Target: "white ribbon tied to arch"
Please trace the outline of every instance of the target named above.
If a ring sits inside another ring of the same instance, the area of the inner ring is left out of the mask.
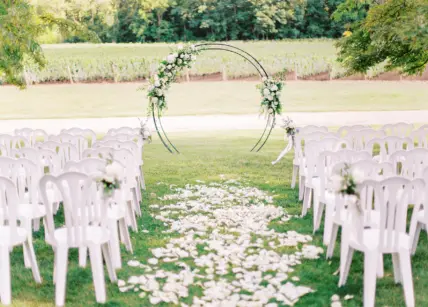
[[[276,160],[272,162],[272,165],[274,165],[280,161],[287,153],[293,149],[295,140],[295,136],[293,135],[286,135],[285,140],[287,140],[287,145],[284,149],[282,152],[281,150],[281,152]]]

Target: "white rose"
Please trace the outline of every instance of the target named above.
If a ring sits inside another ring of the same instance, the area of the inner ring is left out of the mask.
[[[173,74],[170,72],[167,74],[169,77],[172,77]]]
[[[108,177],[112,177],[115,179],[117,179],[121,177],[123,172],[123,169],[119,163],[115,162],[113,162],[113,163],[106,166],[106,174]]]
[[[156,80],[154,83],[155,87],[160,87],[161,85],[162,84],[158,81],[160,80]]]
[[[111,183],[113,183],[115,179],[113,176],[105,174],[103,178],[106,182]]]
[[[167,56],[167,62],[170,63],[174,63],[175,61],[175,56],[172,54],[171,54]]]
[[[348,204],[353,205],[354,205],[358,202],[358,198],[354,195],[349,195],[347,196]]]
[[[182,60],[180,59],[178,59],[177,62],[178,64],[182,64]]]
[[[176,58],[179,56],[177,55],[179,54],[175,53],[172,55]]]
[[[180,57],[182,60],[184,58],[184,54],[181,54]]]
[[[170,65],[167,66],[168,70],[171,70],[172,66]]]
[[[270,101],[274,100],[272,99],[274,98],[270,95],[266,97],[268,98],[267,99]]]
[[[278,102],[276,101],[275,100],[273,104],[275,105],[273,106],[278,106]]]
[[[152,103],[157,104],[158,100],[158,98],[156,97],[151,97],[151,101]]]
[[[178,46],[178,50],[182,50],[184,48],[182,44],[179,44]]]
[[[196,60],[196,56],[194,55],[192,55],[191,58],[192,61],[195,61]]]
[[[269,89],[265,88],[263,91],[263,94],[266,96],[270,95],[270,93]]]
[[[362,183],[360,182],[364,181],[365,177],[364,172],[362,172],[362,171],[358,169],[354,169],[352,172],[352,176],[354,179],[356,183]]]
[[[270,108],[269,107],[268,112],[269,114],[273,114],[274,110]]]
[[[277,91],[278,89],[279,88],[275,85],[274,84],[271,88],[271,91]]]
[[[187,53],[184,57],[187,61],[190,57]]]
[[[155,87],[156,86],[150,85],[148,89],[149,91],[153,91]]]
[[[158,96],[162,96],[163,95],[163,91],[159,89],[157,91]]]
[[[341,176],[337,175],[333,175],[331,178],[332,184],[332,188],[335,192],[339,192],[342,188],[343,178]]]

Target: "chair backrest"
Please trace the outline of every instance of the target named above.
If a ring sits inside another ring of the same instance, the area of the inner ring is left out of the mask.
[[[57,153],[60,159],[61,163],[61,167],[63,168],[68,161],[75,161],[79,160],[79,155],[78,150],[73,144],[69,143],[62,143],[54,141],[49,141],[42,143],[38,143],[38,147],[41,148],[48,149],[52,150]]]
[[[302,135],[307,134],[313,133],[316,132],[328,132],[328,128],[324,126],[306,125],[308,126],[300,127],[298,129],[298,133]]]
[[[64,169],[65,172],[75,171],[76,172],[81,172],[92,176],[101,175],[102,175],[105,169],[106,165],[106,161],[101,159],[95,158],[86,158],[79,161],[69,161],[66,165]]]
[[[9,154],[12,149],[18,149],[29,146],[29,142],[25,137],[21,136],[13,136],[4,134],[0,134],[0,145],[3,145],[6,150]]]
[[[61,133],[69,134],[71,135],[78,136],[82,136],[89,140],[88,144],[91,146],[96,142],[97,136],[95,132],[93,130],[89,129],[85,129],[74,127],[73,128],[65,129],[61,130]],[[85,148],[86,149],[90,147]]]
[[[385,162],[381,163],[373,160],[362,160],[352,163],[350,167],[351,171],[354,171],[358,170],[363,176],[365,180],[371,179],[374,180],[382,180],[395,175],[392,163]]]
[[[415,144],[415,146],[423,148],[428,148],[428,125],[425,127],[427,128],[423,127],[415,131],[413,131],[410,133],[410,137]]]
[[[305,146],[308,142],[313,141],[318,141],[324,138],[333,137],[336,135],[331,133],[325,132],[311,132],[313,133],[303,134],[298,133],[295,137],[295,158],[296,160],[301,162],[305,155],[304,156],[305,150]]]
[[[17,208],[19,203],[16,186],[13,181],[6,177],[0,175],[0,210],[3,212],[0,215],[0,227],[4,226],[8,226],[10,230],[9,234],[11,242],[17,241],[18,237],[17,224]]]
[[[87,241],[88,227],[95,226],[100,226],[105,227],[107,222],[106,217],[106,210],[102,207],[102,203],[98,201],[94,201],[92,191],[93,193],[92,185],[96,183],[88,176],[82,173],[74,172],[68,172],[56,177],[49,175],[44,176],[40,181],[40,189],[44,205],[45,205],[47,214],[46,216],[47,236],[51,241],[56,242],[53,234],[55,229],[54,218],[51,203],[53,201],[48,198],[47,190],[50,188],[49,184],[53,183],[56,188],[58,188],[63,200],[64,210],[64,226],[67,232],[67,244],[71,247],[87,246]]]
[[[112,159],[115,149],[111,147],[98,147],[94,148],[91,148],[84,151],[82,156],[84,157],[82,158],[97,158],[105,160],[108,159]]]
[[[379,182],[372,180],[368,180],[359,185],[358,189],[361,195],[366,195],[365,190],[368,189],[374,191],[374,198],[362,199],[370,204],[372,201],[379,206],[380,216],[380,223],[377,225],[379,238],[378,239],[380,252],[387,251],[392,252],[397,251],[400,247],[400,239],[407,231],[406,227],[408,206],[414,201],[412,192],[415,190],[423,190],[425,186],[424,180],[420,179],[411,180],[401,177],[392,177]],[[363,244],[363,233],[368,224],[373,226],[375,224],[370,210],[363,210],[360,212],[353,206],[350,214],[357,240],[361,244]]]
[[[337,133],[339,137],[344,137],[349,134],[349,133],[353,131],[357,131],[367,129],[369,128],[369,126],[363,125],[352,125],[348,126],[342,126],[338,129]]]
[[[374,150],[376,145],[380,146],[379,147],[379,161],[383,162],[384,161],[388,161],[390,155],[398,151],[403,150],[408,150],[413,149],[413,142],[411,138],[405,137],[405,138],[393,136],[389,136],[382,138],[377,138],[373,139],[367,143],[365,150],[375,156]]]
[[[75,135],[64,133],[62,133],[57,136],[59,140],[59,142],[64,143],[68,143],[73,145],[77,148],[78,154],[79,159],[80,159],[83,153],[83,151],[89,148],[89,141],[85,136],[81,135]]]
[[[127,134],[131,134],[131,135],[139,133],[137,131],[136,133],[136,128],[126,127],[121,127],[119,128],[113,128],[109,130],[108,129],[107,135]]]
[[[386,134],[390,136],[406,137],[410,135],[414,128],[414,126],[415,125],[406,123],[400,122],[402,123],[390,124],[384,125],[381,129],[381,130],[385,131]]]
[[[345,139],[349,141],[351,145],[352,149],[358,150],[362,150],[366,148],[367,143],[376,138],[380,138],[385,136],[385,132],[368,128],[366,129],[357,130],[349,131],[349,132],[345,137]]]

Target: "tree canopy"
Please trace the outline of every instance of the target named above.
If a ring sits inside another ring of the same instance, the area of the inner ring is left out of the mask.
[[[85,40],[92,41],[99,41],[96,35],[77,23],[66,19],[59,18],[48,12],[41,10],[37,12],[35,7],[23,0],[3,0],[0,4],[0,74],[7,83],[14,84],[24,88],[25,85],[22,78],[23,67],[27,61],[33,62],[40,66],[45,66],[45,61],[42,49],[38,41],[39,36],[44,33],[46,29],[54,27],[64,35],[73,35],[80,34]]]
[[[339,61],[347,68],[349,73],[365,72],[378,64],[385,63],[387,70],[397,69],[406,74],[414,74],[423,72],[428,64],[428,0],[388,0],[381,3],[369,3],[370,7],[365,18],[361,18],[367,1],[348,0],[341,10],[354,13],[350,15],[355,21],[350,27],[350,33],[338,42],[339,52]],[[336,18],[343,18],[338,12]]]

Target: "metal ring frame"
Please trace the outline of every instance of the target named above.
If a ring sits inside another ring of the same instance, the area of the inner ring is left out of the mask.
[[[250,63],[258,72],[261,77],[269,77],[266,71],[259,61],[247,52],[237,47],[222,43],[203,43],[194,46],[202,51],[207,50],[214,50],[227,51],[236,54],[240,56]],[[160,111],[156,105],[154,105],[152,111],[152,115],[156,131],[161,141],[166,148],[170,153],[180,153],[177,149],[169,139],[162,125]],[[257,142],[250,151],[253,152],[259,152],[263,148],[270,136],[273,129],[275,125],[275,113],[269,114],[265,128],[261,136]]]

